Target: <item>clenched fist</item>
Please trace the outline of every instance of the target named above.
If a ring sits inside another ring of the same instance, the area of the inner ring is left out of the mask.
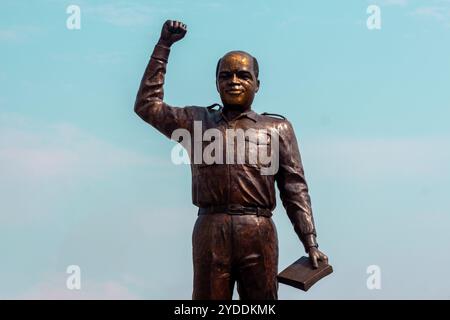
[[[158,43],[165,46],[169,47],[174,43],[182,39],[185,35],[187,31],[187,27],[184,23],[177,21],[171,20],[167,20],[164,24],[162,28],[161,35]]]

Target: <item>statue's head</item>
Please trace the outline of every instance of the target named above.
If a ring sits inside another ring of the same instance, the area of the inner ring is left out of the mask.
[[[218,62],[216,70],[216,83],[217,89],[220,94],[224,106],[231,106],[245,109],[250,107],[253,101],[255,95],[259,88],[260,83],[258,79],[259,69],[257,59],[243,51],[231,51],[224,55]]]

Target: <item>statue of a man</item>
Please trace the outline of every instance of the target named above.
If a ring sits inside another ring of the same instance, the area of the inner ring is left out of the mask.
[[[170,139],[176,129],[183,129],[194,135],[189,144],[195,147],[202,138],[195,137],[196,126],[200,123],[201,134],[210,129],[225,136],[230,135],[230,130],[264,130],[277,133],[278,144],[275,149],[270,142],[271,135],[267,134],[255,140],[246,136],[244,141],[258,150],[278,149],[278,170],[272,174],[261,174],[266,165],[260,161],[253,163],[242,162],[234,163],[209,163],[192,161],[194,152],[190,150],[192,178],[192,194],[193,204],[200,208],[193,232],[193,262],[194,266],[193,299],[231,299],[235,282],[241,299],[277,299],[278,245],[276,229],[271,217],[275,204],[275,182],[278,187],[283,205],[314,267],[318,266],[318,259],[327,263],[327,257],[319,251],[308,189],[296,139],[291,123],[283,117],[271,114],[258,114],[251,109],[253,99],[259,88],[257,59],[245,52],[235,50],[226,54],[218,61],[216,72],[216,86],[224,106],[217,111],[214,106],[206,107],[173,107],[163,102],[163,84],[171,46],[185,36],[187,29],[184,23],[168,20],[163,26],[160,38],[154,50],[142,80],[135,104],[135,113]],[[231,147],[226,142],[220,152],[228,153]]]

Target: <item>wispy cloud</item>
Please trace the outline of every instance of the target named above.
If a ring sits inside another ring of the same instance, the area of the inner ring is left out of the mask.
[[[443,137],[420,137],[416,138],[366,139],[351,138],[331,139],[313,142],[305,153],[314,165],[321,168],[321,174],[325,177],[350,181],[388,181],[392,180],[405,181],[414,181],[419,177],[426,177],[430,179],[445,181],[450,177],[450,141]],[[330,163],[329,159],[334,159]]]
[[[377,2],[384,6],[406,6],[408,4],[408,0],[381,0]]]
[[[412,16],[433,19],[449,27],[450,27],[450,0],[428,0],[425,6],[423,2],[407,0],[368,0],[368,4],[377,4],[381,6],[387,7],[391,6],[406,7],[410,8],[408,14]]]
[[[153,23],[156,18],[161,16],[162,14],[170,12],[162,6],[146,5],[134,3],[122,2],[118,3],[110,3],[91,6],[87,6],[83,11],[90,15],[95,16],[110,24],[121,27],[127,27],[149,25]]]
[[[36,284],[21,295],[16,298],[18,299],[33,300],[132,300],[139,299],[139,297],[131,292],[130,291],[127,286],[119,281],[113,280],[103,282],[87,281],[82,281],[82,285],[81,290],[71,290],[67,289],[66,284],[67,274],[57,274],[42,280],[40,283]]]
[[[109,65],[107,66],[118,64],[125,60],[127,55],[123,52],[101,52],[99,53],[92,53],[85,56],[85,59],[89,62],[94,64]]]
[[[447,22],[447,24],[450,20],[450,9],[449,7],[441,6],[425,6],[423,7],[419,7],[414,10],[411,14],[414,16],[416,16],[435,19],[436,20],[440,22]]]
[[[26,174],[29,179],[45,177],[47,179],[53,177],[68,175],[92,175],[96,170],[102,171],[128,165],[142,165],[152,163],[156,160],[113,145],[86,132],[68,123],[44,124],[38,126],[29,119],[13,115],[1,114],[0,119],[0,158],[2,165],[0,172],[4,174]]]
[[[383,7],[398,6],[403,7],[408,5],[409,4],[409,0],[367,0],[367,4],[370,5],[375,4],[373,5],[378,5]]]
[[[125,148],[116,146],[106,141],[67,123],[46,124],[16,115],[6,114],[0,114],[0,178],[2,182],[0,186],[0,223],[15,224],[32,223],[41,219],[52,211],[52,207],[55,203],[54,197],[60,193],[61,186],[78,184],[82,185],[89,184],[96,180],[102,180],[112,175],[118,174],[127,168],[140,168],[138,167],[165,165],[164,160],[141,154]]]
[[[4,29],[0,30],[0,40],[4,40],[8,41],[17,40],[19,37],[19,35],[16,30],[8,29]]]
[[[82,57],[78,54],[69,52],[60,53],[60,52],[51,53],[52,59],[63,62],[71,63],[75,63],[84,62],[95,65],[101,65],[108,66],[120,64],[127,60],[128,56],[128,53],[121,51],[109,51],[97,52],[86,52]],[[1,79],[1,72],[0,77]]]
[[[0,41],[5,42],[21,42],[25,41],[34,36],[35,36],[41,32],[41,31],[38,27],[32,26],[9,26],[11,27],[7,27],[0,29]]]

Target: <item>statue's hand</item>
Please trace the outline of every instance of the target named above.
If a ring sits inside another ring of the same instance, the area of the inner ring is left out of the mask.
[[[313,268],[318,268],[318,260],[325,262],[327,265],[328,263],[328,257],[320,251],[315,247],[311,247],[310,249],[309,247],[309,258]]]
[[[182,39],[185,35],[187,31],[187,26],[181,22],[172,20],[167,20],[164,24],[162,28],[159,44],[165,45],[165,46],[169,47],[174,43]]]

